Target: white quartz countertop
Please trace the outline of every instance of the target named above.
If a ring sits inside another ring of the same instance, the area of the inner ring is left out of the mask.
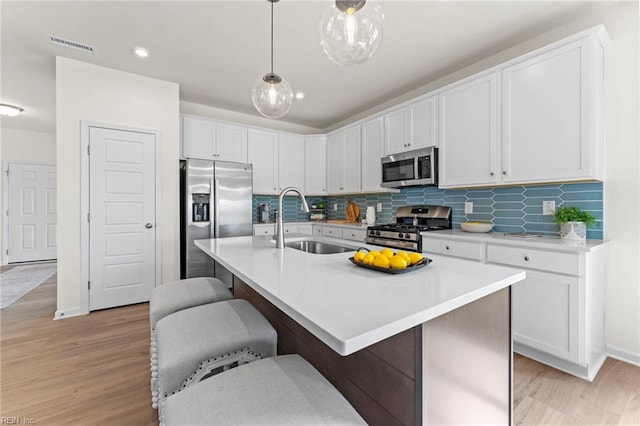
[[[606,241],[589,239],[583,242],[577,241],[564,240],[558,237],[551,237],[543,236],[531,238],[525,238],[511,237],[504,233],[499,232],[479,233],[466,232],[461,230],[440,230],[420,233],[425,238],[456,239],[464,241],[471,241],[521,247],[525,246],[533,248],[553,250],[558,251],[581,252],[588,252],[605,245]]]
[[[291,248],[277,249],[269,236],[196,240],[195,244],[245,282],[260,294],[341,355],[347,355],[463,306],[524,279],[527,274],[521,270],[440,256],[430,255],[432,263],[420,269],[403,274],[388,274],[359,267],[348,261],[354,252],[322,255],[308,253]],[[286,240],[305,239],[319,240],[356,248],[364,245],[330,238],[295,235],[287,236]]]

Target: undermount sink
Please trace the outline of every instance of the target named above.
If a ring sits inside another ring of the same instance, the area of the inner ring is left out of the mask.
[[[285,246],[288,247],[299,250],[309,253],[318,254],[330,254],[350,252],[355,250],[354,248],[342,246],[337,245],[318,241],[308,240],[303,240],[299,241],[290,241],[285,243]]]

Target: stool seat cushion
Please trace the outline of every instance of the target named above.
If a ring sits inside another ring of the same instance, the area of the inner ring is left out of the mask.
[[[150,301],[150,324],[152,330],[160,319],[175,312],[195,306],[233,299],[233,296],[225,284],[218,279],[210,277],[199,277],[197,278],[191,278],[165,283],[153,289]]]
[[[166,399],[164,425],[290,425],[361,425],[366,424],[344,397],[312,366],[298,355],[286,355],[256,361],[211,377]]]
[[[168,395],[179,390],[185,380],[195,372],[202,362],[248,348],[250,353],[260,358],[276,356],[277,333],[268,321],[246,300],[234,299],[195,307],[177,312],[158,321],[156,325],[156,332],[158,363],[158,382],[160,395]]]

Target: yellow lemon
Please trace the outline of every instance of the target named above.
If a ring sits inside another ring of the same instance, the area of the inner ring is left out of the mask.
[[[388,257],[380,255],[376,257],[373,261],[372,265],[378,267],[385,268],[389,268],[390,264],[390,261]]]
[[[411,264],[411,260],[409,256],[406,252],[402,251],[400,251],[396,253],[396,256],[400,256],[404,258],[409,266]]]
[[[413,253],[409,253],[408,255],[410,259],[411,265],[413,265],[423,259],[423,256],[419,253],[411,252]]]
[[[374,255],[372,256],[377,257],[381,255],[382,254],[378,251],[372,250],[374,251],[370,251],[369,254]]]
[[[395,255],[390,260],[390,267],[393,269],[406,269],[408,265],[408,263],[403,256]]]
[[[365,255],[366,256],[362,259],[362,263],[369,265],[371,265],[376,257],[369,253]]]
[[[362,263],[363,260],[366,255],[366,253],[359,251],[355,253],[353,257],[354,259],[354,261]]]
[[[390,258],[395,255],[394,254],[392,250],[388,248],[385,248],[380,251],[380,254],[389,258]]]

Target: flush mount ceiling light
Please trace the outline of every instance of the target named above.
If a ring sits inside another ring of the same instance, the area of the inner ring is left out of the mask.
[[[273,4],[280,0],[268,0],[271,4],[271,72],[262,77],[254,84],[252,92],[252,100],[255,107],[261,115],[271,118],[280,118],[287,114],[292,105],[293,99],[293,92],[288,82],[273,72]]]
[[[7,116],[16,116],[20,114],[20,113],[24,111],[23,108],[22,108],[12,105],[1,103],[0,104],[0,115]]]
[[[149,51],[146,49],[142,47],[134,47],[133,50],[134,54],[141,58],[147,58],[149,55]]]
[[[321,46],[329,59],[337,64],[345,66],[355,66],[372,57],[378,49],[382,41],[383,31],[384,15],[378,3],[372,0],[336,0],[334,5],[322,16],[320,23]]]

